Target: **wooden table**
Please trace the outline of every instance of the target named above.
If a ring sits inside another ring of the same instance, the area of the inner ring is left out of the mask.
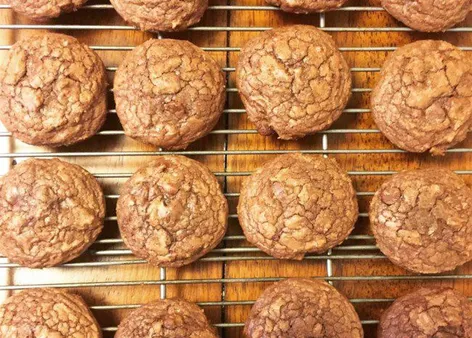
[[[163,297],[181,297],[201,304],[212,322],[218,326],[222,337],[231,338],[241,337],[242,325],[254,300],[277,278],[296,276],[326,278],[353,301],[364,323],[366,337],[375,337],[376,321],[392,299],[422,286],[450,286],[472,297],[472,264],[468,264],[451,273],[433,278],[413,275],[393,265],[378,252],[370,235],[366,214],[371,195],[393,171],[422,167],[446,167],[461,171],[467,182],[472,183],[472,138],[457,146],[458,150],[439,158],[399,152],[378,132],[369,111],[369,92],[378,77],[378,71],[389,52],[396,47],[417,39],[441,38],[463,47],[472,47],[472,28],[462,32],[453,31],[442,34],[424,34],[395,29],[402,26],[379,8],[379,0],[353,0],[342,10],[321,15],[294,15],[264,7],[264,0],[210,0],[211,7],[198,27],[184,33],[163,35],[167,37],[187,39],[209,51],[224,68],[228,81],[228,101],[225,113],[213,134],[193,144],[183,153],[207,164],[218,176],[230,202],[230,229],[224,242],[219,248],[198,263],[179,269],[159,269],[143,263],[130,255],[120,241],[115,219],[115,204],[121,183],[140,166],[159,154],[154,148],[141,144],[123,136],[110,93],[110,114],[103,131],[117,131],[95,136],[90,140],[70,148],[49,149],[29,146],[5,136],[0,138],[0,166],[3,173],[16,163],[31,155],[65,157],[68,161],[80,164],[98,176],[107,194],[108,214],[104,233],[88,253],[68,266],[42,270],[32,270],[10,266],[4,258],[0,270],[2,295],[6,297],[14,290],[46,284],[70,289],[81,294],[92,307],[107,337],[111,337],[118,323],[134,306]],[[254,127],[247,119],[235,88],[234,73],[239,47],[263,29],[294,23],[304,23],[327,28],[338,44],[352,68],[354,91],[346,112],[329,131],[294,142],[279,141],[274,137],[263,137],[254,133]],[[279,261],[262,254],[243,239],[235,213],[241,178],[278,153],[294,150],[308,151],[333,157],[352,175],[359,196],[361,216],[351,239],[328,254],[309,257],[301,262]],[[2,56],[9,46],[20,38],[38,32],[35,28],[44,28],[72,35],[97,49],[108,68],[111,84],[116,67],[131,48],[153,37],[149,34],[130,29],[109,5],[108,1],[89,1],[92,6],[37,27],[6,9],[0,9]],[[472,26],[471,19],[462,26]]]

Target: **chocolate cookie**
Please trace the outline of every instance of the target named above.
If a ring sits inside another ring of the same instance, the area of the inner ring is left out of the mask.
[[[317,156],[297,154],[286,154],[273,159],[260,168],[243,182],[238,207],[238,215],[241,226],[248,240],[269,255],[282,259],[302,259],[306,253],[322,253],[344,241],[353,229],[358,216],[358,206],[355,192],[350,178],[340,169],[335,160]]]
[[[351,88],[351,77],[349,67],[329,35],[311,26],[295,25],[275,29],[265,32],[250,40],[242,49],[236,71],[237,86],[249,118],[255,125],[260,134],[265,135],[278,134],[279,138],[284,140],[297,139],[327,128],[340,116],[350,96]]]
[[[13,136],[24,142],[35,145],[57,146],[68,145],[84,140],[92,136],[101,128],[107,115],[106,102],[107,83],[104,65],[96,53],[74,38],[62,34],[46,33],[24,39],[14,44],[0,67],[0,119]]]
[[[123,240],[136,256],[145,259],[158,266],[178,267],[191,263],[204,255],[217,246],[224,236],[227,227],[228,205],[226,200],[215,177],[206,166],[194,160],[181,156],[161,156],[136,172],[128,182],[123,186],[117,206],[117,218]]]
[[[333,10],[342,6],[347,0],[266,0],[266,3],[277,6],[281,7],[282,11],[291,12],[299,14],[305,14],[317,12],[322,12],[326,11]]]
[[[77,257],[90,246],[102,230],[105,213],[105,201],[100,185],[92,175],[79,166],[58,160],[30,159],[16,166],[0,180],[0,252],[13,262],[27,267],[38,268],[54,266],[71,260]]]
[[[441,155],[449,148],[465,139],[472,125],[472,62],[467,54],[447,42],[441,41],[426,40],[412,43],[400,48],[389,56],[383,67],[379,81],[372,92],[371,103],[373,116],[378,127],[387,138],[398,147],[411,152],[424,152],[429,150],[433,155]]]
[[[53,0],[9,0],[9,3],[14,11],[18,13],[26,16],[31,19],[38,21],[44,21],[51,18],[55,18],[59,16],[63,13],[72,12],[78,9],[88,1],[86,0],[59,0],[61,1]]]
[[[370,206],[370,216],[371,226],[379,248],[392,262],[414,272],[421,273],[438,273],[452,270],[472,259],[472,191],[459,176],[445,169],[432,168],[428,169],[409,171],[396,174],[384,183],[374,196]]]
[[[0,337],[5,338],[40,338],[44,337],[55,338],[69,338],[73,337],[102,338],[101,330],[96,320],[83,300],[80,296],[55,289],[49,289],[31,289],[23,291],[12,296],[0,307]]]
[[[208,0],[110,0],[117,12],[127,21],[143,30],[156,31],[168,31],[168,32],[184,30],[190,26],[198,23],[201,19],[208,6]]]
[[[472,305],[466,297],[451,289],[429,289],[423,288],[397,299],[382,315],[378,329],[378,338],[385,338],[413,337],[432,338],[449,337],[452,338],[465,338],[472,337]]]
[[[134,311],[121,322],[116,333],[115,338],[131,338],[154,337],[179,338],[183,337],[200,338],[218,338],[214,329],[209,323],[202,309],[195,304],[186,301],[181,299],[168,299],[157,301],[146,305]]]
[[[419,31],[428,32],[440,32],[448,29],[463,21],[469,13],[471,4],[470,0],[443,0],[439,1],[435,0],[381,0],[382,6],[395,18],[411,28]]]
[[[339,338],[359,338],[363,337],[362,325],[354,308],[347,298],[338,292],[335,288],[324,282],[307,279],[286,279],[267,288],[255,303],[245,324],[244,333],[247,338],[287,338],[291,337],[302,338],[322,337]]]
[[[196,46],[186,41],[166,39],[162,40],[150,40],[139,46],[127,56],[116,72],[115,81],[115,93],[116,109],[126,135],[146,143],[172,150],[185,148],[192,142],[208,134],[214,127],[222,114],[225,102],[225,79],[219,65],[208,55]]]

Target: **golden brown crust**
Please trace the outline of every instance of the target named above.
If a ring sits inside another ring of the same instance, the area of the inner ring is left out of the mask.
[[[14,11],[36,21],[44,21],[48,19],[55,18],[64,13],[76,11],[89,0],[9,0],[11,6]]]
[[[342,171],[334,159],[326,159],[320,156],[296,154],[288,154],[277,157],[260,168],[243,182],[238,207],[238,215],[241,226],[248,240],[270,255],[282,259],[302,259],[306,253],[322,253],[344,241],[353,229],[358,216],[358,206],[355,192],[351,181],[347,174]]]
[[[120,66],[115,77],[115,93],[116,109],[126,135],[147,143],[170,150],[184,149],[192,142],[208,134],[217,123],[223,111],[225,100],[225,80],[220,67],[210,56],[191,43],[186,41],[164,39],[162,40],[150,40],[139,46],[127,56],[125,60]]]
[[[13,262],[25,266],[38,268],[54,266],[71,260],[77,257],[91,245],[101,232],[105,215],[105,201],[100,185],[92,175],[79,166],[58,160],[31,159],[19,164],[0,180],[0,252]]]
[[[152,264],[159,266],[166,266],[177,267],[191,263],[206,254],[219,244],[225,234],[227,226],[228,205],[215,176],[203,164],[182,156],[161,156],[136,172],[128,182],[123,186],[117,206],[117,216],[121,234],[126,244],[136,256],[147,260]]]
[[[472,306],[470,302],[466,297],[451,289],[431,289],[423,288],[397,299],[382,315],[378,329],[378,338],[420,337],[425,338],[445,337],[450,338],[465,338],[472,337]]]
[[[237,86],[249,118],[256,126],[260,134],[265,135],[277,133],[279,138],[287,140],[300,138],[327,128],[340,116],[350,96],[351,88],[351,76],[349,67],[330,36],[314,27],[303,25],[295,25],[274,29],[260,34],[248,42],[241,51],[236,72]]]
[[[0,68],[0,119],[13,136],[24,142],[35,145],[57,146],[68,145],[84,140],[96,134],[103,124],[107,116],[106,97],[107,85],[105,67],[96,53],[73,37],[52,33],[46,33],[41,35],[36,35],[17,42],[8,53]]]
[[[448,170],[435,168],[402,172],[395,175],[385,182],[375,194],[371,203],[369,215],[372,229],[379,248],[392,262],[414,272],[421,273],[438,273],[452,270],[472,259],[472,191],[459,176]]]
[[[21,292],[10,297],[0,308],[0,338],[102,338],[101,330],[95,318],[81,297],[77,295],[54,289],[30,289]]]
[[[177,338],[218,338],[214,329],[209,323],[202,309],[195,304],[186,301],[181,299],[168,299],[157,301],[146,305],[134,311],[121,322],[116,333],[115,338],[135,338],[154,337]]]
[[[363,337],[362,325],[354,308],[347,298],[338,292],[335,288],[324,282],[307,279],[298,279],[294,278],[279,282],[266,289],[254,305],[246,322],[244,330],[245,338],[308,338],[319,337],[342,338],[359,338]]]

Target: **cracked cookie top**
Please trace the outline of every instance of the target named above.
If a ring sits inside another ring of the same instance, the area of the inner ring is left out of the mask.
[[[265,290],[254,305],[246,322],[244,330],[245,336],[249,338],[272,338],[289,337],[306,338],[319,337],[342,338],[363,338],[363,331],[361,323],[355,309],[345,296],[339,293],[336,289],[325,282],[306,279],[298,279],[294,278],[284,280],[273,285]]]
[[[156,31],[165,31],[169,32],[176,31],[181,31],[199,22],[208,6],[208,0],[110,0],[117,12],[127,21],[143,30]]]
[[[14,11],[18,13],[26,16],[31,19],[38,21],[44,21],[51,18],[55,18],[59,16],[64,13],[75,11],[87,2],[87,0],[9,0],[9,3]]]
[[[431,289],[423,288],[397,299],[384,313],[381,318],[378,329],[378,338],[385,338],[412,337],[419,337],[430,338],[437,337],[460,338],[472,337],[472,306],[469,300],[461,294],[451,289]]]
[[[106,101],[107,84],[104,65],[96,53],[73,37],[52,33],[46,33],[21,40],[15,43],[0,66],[0,119],[13,136],[24,142],[35,145],[58,146],[73,144],[91,137],[101,128],[107,116]]]
[[[311,26],[295,25],[275,29],[262,33],[248,42],[241,51],[236,72],[237,85],[249,118],[255,125],[260,134],[266,135],[276,132],[281,140],[297,139],[327,128],[340,116],[350,96],[351,86],[351,77],[349,67],[329,35]]]
[[[348,0],[266,0],[266,3],[277,6],[281,7],[282,11],[291,12],[299,14],[306,14],[316,12],[322,12],[335,9],[340,7]]]
[[[438,273],[452,270],[472,259],[472,191],[459,176],[448,170],[435,168],[402,172],[395,175],[385,182],[375,194],[371,203],[369,215],[372,229],[379,248],[392,262],[414,272],[421,273]]]
[[[119,67],[115,77],[115,93],[116,109],[126,135],[146,143],[173,150],[186,148],[190,143],[208,134],[217,123],[222,113],[225,102],[225,80],[219,65],[208,55],[196,46],[186,41],[164,39],[162,40],[150,40],[139,46],[127,56],[125,60]]]
[[[302,259],[306,253],[321,253],[343,242],[353,229],[358,216],[358,206],[355,192],[351,181],[347,174],[342,171],[334,159],[328,159],[318,156],[295,154],[288,154],[277,157],[260,168],[252,175],[244,180],[239,200],[238,211],[239,221],[248,241],[252,243],[268,254],[281,259]]]
[[[214,329],[209,323],[202,309],[195,304],[186,301],[181,299],[168,299],[157,301],[146,305],[134,311],[121,322],[116,333],[115,338],[131,338],[154,337],[179,338],[187,337],[192,338],[218,338]]]
[[[448,29],[465,20],[471,8],[471,0],[443,0],[439,1],[435,0],[381,0],[382,6],[395,18],[411,28],[419,31],[428,32],[440,32]]]
[[[100,185],[94,177],[81,167],[56,159],[31,159],[21,163],[0,179],[0,252],[13,262],[24,266],[38,268],[54,266],[71,260],[77,257],[90,246],[102,230],[105,213],[105,201]]]
[[[207,253],[219,244],[226,231],[228,211],[228,205],[216,178],[206,166],[194,160],[181,156],[161,156],[136,172],[128,182],[123,186],[117,206],[117,218],[123,240],[136,256],[147,260],[152,264],[159,266],[177,267],[191,263]]]
[[[22,291],[8,298],[4,304],[0,307],[0,337],[5,338],[41,338],[45,337],[52,338],[102,338],[101,329],[86,304],[80,296],[55,289],[49,289],[30,289]]]
[[[400,48],[389,56],[382,69],[379,81],[372,92],[371,103],[373,116],[378,127],[387,138],[398,147],[411,152],[422,152],[429,151],[434,155],[441,155],[449,148],[465,139],[472,125],[472,62],[465,52],[446,42],[442,41],[425,40],[412,43]]]

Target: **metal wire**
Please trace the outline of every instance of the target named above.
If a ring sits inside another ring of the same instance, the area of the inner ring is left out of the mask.
[[[16,159],[32,157],[46,158],[51,157],[77,158],[86,157],[122,157],[157,156],[169,154],[219,156],[272,155],[297,152],[327,156],[343,154],[399,154],[404,152],[385,143],[385,149],[338,149],[329,147],[329,135],[353,135],[380,134],[378,129],[331,129],[321,133],[321,144],[319,149],[296,150],[261,150],[257,149],[237,150],[229,150],[225,145],[224,150],[189,150],[173,152],[157,150],[153,151],[90,151],[70,152],[37,150],[29,152],[12,152],[0,153],[0,159]],[[472,274],[415,275],[336,276],[333,267],[333,261],[371,260],[385,259],[375,245],[374,237],[367,235],[351,235],[346,243],[320,255],[306,255],[305,260],[326,262],[326,276],[312,276],[312,278],[325,280],[329,282],[350,281],[356,282],[377,281],[449,280],[472,280]],[[11,291],[29,288],[51,287],[58,288],[93,288],[147,286],[159,286],[160,298],[166,298],[168,285],[259,283],[279,281],[281,277],[243,278],[177,279],[168,279],[166,268],[159,268],[159,277],[155,280],[127,281],[109,281],[69,283],[37,283],[0,285],[0,291]],[[73,268],[123,266],[146,264],[144,260],[134,258],[130,250],[123,248],[123,241],[119,238],[98,239],[81,260],[63,264],[60,268]],[[241,235],[229,235],[223,239],[230,245],[215,249],[199,262],[260,261],[270,261],[275,259],[264,254],[257,248],[250,246],[238,246],[246,239]],[[38,29],[81,31],[106,31],[111,30],[124,31],[137,30],[130,25],[82,25],[60,24],[0,24],[0,29],[15,30],[40,30]],[[380,33],[411,32],[408,27],[327,27],[326,16],[322,12],[319,16],[319,28],[327,32]],[[215,32],[260,32],[272,27],[233,27],[197,26],[188,29],[192,31]],[[251,6],[220,5],[208,7],[210,11],[279,11],[279,7],[265,6]],[[388,52],[396,50],[398,46],[343,46],[338,48],[342,52]],[[197,303],[202,306],[219,306],[223,308],[230,306],[251,306],[255,300],[231,301],[225,299],[224,294],[221,301],[203,302]],[[212,131],[212,135],[256,135],[258,131],[250,129],[221,129]],[[141,304],[92,305],[93,311],[106,311],[137,308]],[[133,50],[135,46],[105,45],[94,45],[90,48],[99,51],[112,51],[125,52]],[[369,6],[351,6],[337,9],[342,12],[381,12],[384,8]],[[227,46],[202,46],[203,50],[210,52],[239,53],[241,47]],[[133,173],[94,173],[95,177],[102,179],[124,180],[130,177]],[[362,171],[349,171],[350,176],[384,176],[393,174],[397,171]],[[393,299],[381,298],[357,298],[350,301],[355,304],[378,303],[389,303]],[[104,11],[113,10],[112,4],[90,4],[83,7],[81,11]],[[228,172],[225,164],[224,172],[214,172],[217,177],[227,178],[248,176],[252,172]],[[375,73],[380,71],[380,67],[352,67],[351,73]],[[104,130],[98,133],[98,137],[124,136],[123,130]],[[369,114],[371,109],[363,107],[344,109],[345,114]],[[242,327],[244,323],[218,323],[214,325],[220,329]],[[10,268],[21,269],[18,265],[8,262],[4,257],[0,257],[0,268]],[[228,107],[224,110],[225,114],[246,114],[246,109]],[[452,33],[472,32],[472,27],[458,27],[447,30]],[[449,153],[471,153],[472,148],[448,149]],[[372,88],[353,88],[353,94],[368,94]],[[461,175],[472,175],[472,171],[465,168],[455,172]],[[227,65],[221,69],[228,74],[236,71],[234,67]],[[370,191],[359,191],[357,196],[370,197],[374,193]],[[225,192],[226,197],[235,199],[239,196],[239,192]],[[365,325],[376,325],[378,320],[366,319],[361,322]],[[101,327],[104,332],[115,332],[116,326]],[[106,216],[105,222],[116,222],[116,215]],[[228,95],[237,94],[237,89],[227,86]],[[0,138],[11,138],[11,132],[0,132]],[[117,65],[109,65],[106,70],[114,73],[117,69]],[[105,196],[109,200],[116,200],[120,195],[109,194]],[[472,51],[472,46],[459,46],[463,51]],[[0,10],[9,10],[10,6],[6,4],[0,4]],[[12,45],[0,45],[0,50],[9,50]],[[360,213],[360,220],[368,218],[368,213]],[[229,219],[237,219],[237,214],[230,214]],[[116,109],[109,109],[109,114],[116,114]]]

